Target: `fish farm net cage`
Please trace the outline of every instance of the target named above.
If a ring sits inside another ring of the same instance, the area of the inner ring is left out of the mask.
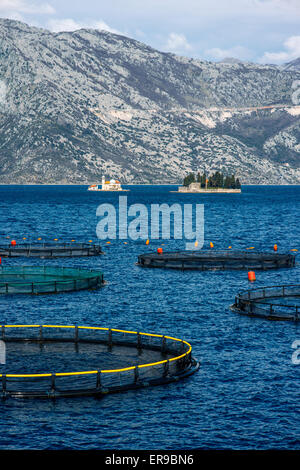
[[[235,303],[231,306],[232,310],[244,315],[266,318],[270,320],[281,320],[300,321],[300,285],[282,285],[278,286],[262,287],[238,293],[235,298]]]
[[[53,266],[0,266],[0,294],[41,294],[56,293],[81,290],[84,289],[95,289],[104,284],[103,272],[96,270],[78,268],[69,268]]]
[[[205,270],[225,270],[229,269],[234,270],[253,269],[264,270],[280,268],[289,268],[295,266],[295,255],[274,252],[270,253],[243,251],[223,250],[197,251],[199,250],[191,251],[178,251],[159,253],[147,253],[139,255],[137,264],[143,267],[156,268]]]
[[[0,244],[0,256],[5,257],[30,257],[51,258],[74,257],[80,257],[99,256],[103,253],[100,245],[85,243],[56,243],[58,244],[50,243],[38,243],[34,244],[18,244],[14,245],[8,244]]]
[[[199,364],[192,356],[192,348],[188,342],[168,336],[115,329],[96,327],[56,325],[6,325],[0,327],[1,351],[0,372],[1,393],[3,398],[10,397],[54,398],[59,397],[93,396],[173,382],[188,376],[198,370]]]

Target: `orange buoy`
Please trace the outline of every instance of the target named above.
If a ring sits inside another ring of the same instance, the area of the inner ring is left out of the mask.
[[[274,251],[277,251],[278,249],[277,243],[276,245],[275,243],[273,249],[274,247]]]
[[[195,245],[196,248],[198,245],[198,241],[196,240],[194,245]]]
[[[253,271],[249,271],[248,274],[248,280],[252,282],[256,280],[255,272]]]
[[[228,249],[231,249],[232,247],[233,246],[229,246]]]
[[[210,243],[210,248],[213,248],[214,246],[214,245],[211,241]]]
[[[15,240],[11,240],[11,244],[12,246],[16,246],[16,241]]]
[[[146,245],[149,245],[149,239],[146,240]]]
[[[158,254],[162,254],[163,252],[163,250],[160,246],[158,249],[157,247],[157,252]]]

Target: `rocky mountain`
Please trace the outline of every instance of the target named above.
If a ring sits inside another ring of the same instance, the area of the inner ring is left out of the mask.
[[[218,62],[223,63],[235,64],[238,63],[243,63],[243,61],[239,59],[232,57],[226,57],[220,61]]]
[[[296,59],[285,64],[285,69],[288,70],[300,70],[300,57]]]
[[[207,62],[160,52],[132,39],[102,31],[82,29],[74,32],[54,33],[11,20],[0,19],[0,183],[86,183],[99,182],[102,175],[120,178],[123,183],[179,183],[188,171],[216,171],[233,172],[245,183],[300,183],[300,71],[294,69],[232,61],[219,63]]]

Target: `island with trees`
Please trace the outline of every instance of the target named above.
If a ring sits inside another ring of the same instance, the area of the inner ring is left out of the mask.
[[[217,171],[210,175],[206,175],[206,173],[201,174],[200,171],[198,174],[190,173],[186,176],[183,181],[183,186],[178,187],[178,192],[187,193],[241,193],[241,184],[238,178],[233,175],[224,175],[221,171]]]

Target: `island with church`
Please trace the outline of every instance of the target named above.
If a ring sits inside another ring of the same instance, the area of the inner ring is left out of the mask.
[[[91,184],[88,188],[89,191],[118,191],[116,192],[123,191],[131,191],[128,189],[123,189],[121,185],[120,181],[112,179],[107,181],[104,176],[102,176],[102,180],[101,189],[98,184]]]
[[[206,173],[201,174],[200,171],[196,176],[194,173],[190,173],[184,178],[183,182],[183,186],[179,186],[177,191],[173,191],[171,192],[190,193],[241,193],[241,184],[238,177],[237,179],[234,175],[224,175],[221,171],[217,171],[210,175],[206,175]]]

